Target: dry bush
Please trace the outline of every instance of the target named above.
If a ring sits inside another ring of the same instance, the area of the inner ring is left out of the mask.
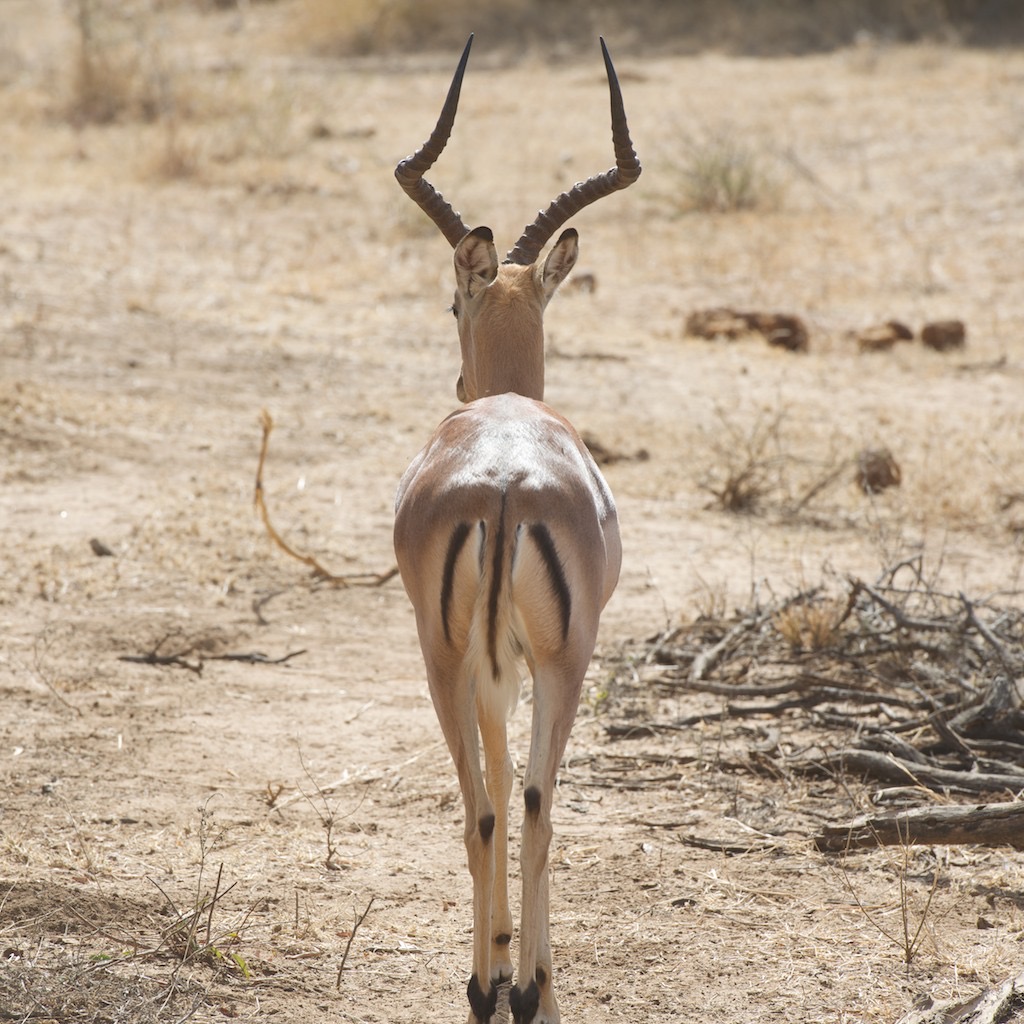
[[[779,450],[779,428],[783,414],[778,414],[767,423],[759,417],[749,432],[742,432],[719,411],[718,416],[724,431],[715,433],[709,440],[714,461],[699,486],[712,495],[723,510],[735,513],[751,513],[757,510],[767,495],[775,490],[782,457]]]
[[[724,511],[739,514],[762,514],[771,510],[788,518],[798,517],[840,480],[849,467],[849,460],[840,458],[830,451],[824,458],[812,458],[796,453],[795,445],[802,445],[807,439],[790,437],[784,428],[786,411],[760,412],[750,424],[740,424],[718,407],[716,411],[716,428],[705,431],[709,455],[708,465],[698,482],[699,487],[713,496],[716,505]]]
[[[198,170],[198,147],[185,141],[181,130],[184,107],[180,77],[171,72],[161,46],[163,27],[159,9],[137,3],[118,4],[108,0],[76,0],[71,10],[76,36],[77,48],[66,110],[67,117],[76,125],[138,121],[158,124],[162,130],[155,151],[144,167],[145,176],[165,180],[192,176]]]
[[[150,161],[146,169],[147,175],[158,180],[168,181],[192,177],[198,173],[200,165],[198,146],[194,143],[186,142],[182,137],[177,118],[171,117],[164,122],[162,141]]]
[[[732,128],[711,128],[700,134],[684,134],[679,141],[677,154],[672,161],[674,168],[674,189],[668,198],[672,206],[680,212],[724,213],[745,210],[773,210],[781,206],[784,190],[778,171],[771,167],[771,159],[761,148]]]

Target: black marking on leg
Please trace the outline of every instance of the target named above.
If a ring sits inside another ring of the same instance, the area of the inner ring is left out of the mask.
[[[493,678],[498,681],[500,672],[497,655],[497,640],[498,612],[502,583],[504,560],[505,534],[505,507],[506,497],[503,493],[497,532],[495,537],[492,566],[492,574],[488,608],[488,653],[491,661]]]
[[[559,604],[563,642],[568,637],[571,615],[571,593],[566,576],[564,566],[559,556],[552,535],[544,523],[535,523],[530,526],[530,534],[544,562],[552,589]]]
[[[471,528],[468,523],[461,523],[456,526],[451,535],[444,563],[441,593],[441,615],[445,639],[450,645],[451,637],[449,616],[454,584],[454,575],[456,562],[468,536]]]
[[[479,831],[481,838],[485,844],[489,843],[491,839],[495,825],[495,816],[493,812],[480,817],[478,824]]]
[[[532,816],[537,816],[541,808],[541,790],[536,786],[528,786],[524,792],[524,798],[526,811]]]
[[[547,981],[547,975],[545,970],[543,967],[538,965],[535,969],[535,977],[538,985],[543,988]]]
[[[495,944],[499,946],[506,946],[510,945],[511,939],[511,935],[507,933],[501,933],[494,937]]]
[[[536,981],[532,980],[524,993],[517,984],[510,990],[509,1001],[515,1024],[529,1024],[535,1016],[539,1007],[540,993]]]
[[[489,984],[489,991],[485,994],[480,985],[476,974],[473,974],[467,986],[467,994],[473,1015],[482,1024],[487,1024],[496,1012],[497,998],[497,989],[493,984]]]

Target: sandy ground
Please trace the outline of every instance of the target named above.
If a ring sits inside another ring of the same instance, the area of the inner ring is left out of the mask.
[[[389,570],[394,485],[434,424],[455,405],[450,248],[395,187],[391,171],[432,126],[455,55],[352,61],[313,59],[287,39],[288,4],[253,5],[246,15],[176,7],[144,36],[177,99],[173,138],[164,120],[75,125],[65,116],[75,38],[57,8],[7,0],[0,36],[0,355],[0,1016],[4,1019],[353,1021],[464,1020],[470,913],[457,786],[430,707],[410,608],[399,583],[343,588],[319,583],[271,544],[251,505],[263,408],[276,419],[264,481],[272,517],[285,537],[339,574]],[[1024,58],[1019,53],[865,46],[804,59],[661,58],[620,61],[628,115],[645,172],[639,184],[576,218],[593,291],[567,286],[548,310],[548,400],[612,453],[630,456],[605,467],[620,508],[625,555],[556,799],[552,889],[556,981],[566,1021],[892,1022],[919,997],[962,998],[1020,969],[1024,936],[1024,865],[1012,851],[941,847],[827,859],[810,849],[814,828],[864,807],[863,785],[767,777],[744,766],[765,726],[709,726],[663,738],[611,742],[604,727],[631,693],[617,667],[623,647],[664,628],[836,575],[873,575],[899,558],[920,556],[939,585],[1020,606],[1024,560],[1024,251],[1018,238],[1024,187]],[[479,39],[453,141],[432,178],[472,223],[488,223],[506,245],[558,190],[610,164],[606,96],[598,53],[559,65],[509,60]],[[681,213],[678,193],[689,142],[723,131],[750,144],[777,186],[770,208],[730,214]],[[811,329],[811,352],[794,356],[754,338],[712,343],[683,336],[687,313],[714,304],[799,314]],[[954,316],[968,324],[967,348],[941,356],[911,341],[888,353],[860,354],[848,333],[893,317],[913,325]],[[862,448],[883,444],[902,465],[903,486],[866,499],[846,470],[796,512],[793,503]],[[710,493],[749,449],[770,466],[770,483],[755,514],[732,515]],[[906,919],[925,924],[909,967],[899,939]],[[173,925],[198,910],[192,956]],[[511,733],[520,760],[527,737],[522,709]],[[169,146],[186,173],[163,176]],[[147,655],[182,655],[177,665],[144,664]]]

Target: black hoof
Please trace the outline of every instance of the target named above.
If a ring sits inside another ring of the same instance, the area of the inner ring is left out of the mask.
[[[468,982],[467,993],[472,1012],[479,1024],[488,1024],[495,1013],[497,1004],[497,989],[492,983],[487,994],[483,991],[475,973]]]
[[[540,992],[536,981],[531,981],[525,992],[520,989],[518,985],[513,987],[510,993],[509,1001],[515,1024],[529,1024],[534,1018],[539,1007]]]

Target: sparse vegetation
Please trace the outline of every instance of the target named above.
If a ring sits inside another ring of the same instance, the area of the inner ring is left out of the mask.
[[[768,495],[779,492],[782,487],[780,474],[790,457],[784,453],[780,431],[786,415],[780,410],[771,416],[760,415],[750,428],[741,427],[720,408],[716,411],[717,425],[706,434],[712,462],[700,487],[711,494],[723,510],[735,513],[750,513],[756,511]]]
[[[493,19],[469,0],[448,0],[444,3],[409,0],[303,0],[297,26],[298,38],[316,52],[332,54],[361,54],[421,48],[427,39],[432,47],[449,45],[468,32],[466,24],[479,24],[478,13]]]
[[[133,2],[126,5],[105,0],[75,0],[70,10],[75,30],[77,52],[74,59],[67,110],[69,121],[80,127],[87,124],[106,125],[126,121],[160,125],[159,143],[143,169],[145,174],[161,181],[192,177],[199,169],[198,145],[186,138],[182,113],[182,84],[169,66],[162,45],[162,13],[158,8]]]
[[[717,128],[698,134],[684,135],[678,145],[678,154],[675,159],[674,188],[668,198],[675,208],[683,212],[722,213],[750,210],[774,210],[782,203],[783,185],[779,172],[764,150],[732,128]]]
[[[160,109],[158,91],[140,44],[138,33],[147,25],[140,12],[113,6],[108,0],[75,0],[70,9],[77,38],[77,51],[74,58],[68,116],[75,123],[107,124],[126,117],[150,121],[158,116]]]
[[[774,619],[775,627],[794,651],[820,652],[836,646],[839,628],[846,614],[845,603],[834,599],[810,598],[788,604],[777,613]]]
[[[899,950],[904,965],[909,969],[926,939],[933,935],[934,925],[932,907],[941,876],[941,865],[934,853],[921,854],[908,843],[900,844],[895,851],[887,851],[888,870],[895,879],[898,894],[895,904],[898,915],[898,928],[894,929],[886,920],[888,908],[864,904],[844,857],[839,866],[843,884],[864,916],[880,934]],[[930,860],[932,877],[923,898],[918,898],[915,876],[919,870],[914,861]]]
[[[824,456],[799,449],[804,438],[792,433],[787,424],[787,413],[784,409],[762,410],[752,422],[741,423],[733,413],[717,408],[714,426],[704,431],[709,458],[699,482],[700,488],[713,496],[718,508],[736,514],[762,514],[771,510],[789,519],[809,514],[816,503],[844,480],[852,461],[836,455],[834,441]]]

